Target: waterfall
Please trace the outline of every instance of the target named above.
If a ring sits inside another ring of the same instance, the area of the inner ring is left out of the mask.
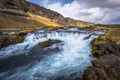
[[[89,66],[91,66],[91,60],[93,60],[93,57],[91,57],[91,46],[90,44],[93,39],[99,37],[99,35],[103,34],[104,32],[105,31],[100,31],[88,32],[76,29],[69,29],[63,30],[65,29],[60,29],[53,31],[49,31],[45,30],[41,31],[37,31],[30,33],[26,36],[24,41],[23,43],[15,44],[0,50],[0,59],[5,59],[16,55],[20,56],[19,55],[28,53],[27,55],[28,57],[30,52],[31,54],[31,49],[35,46],[39,44],[39,42],[47,41],[48,39],[59,40],[63,42],[59,43],[64,45],[55,45],[55,47],[50,46],[50,48],[60,47],[60,51],[57,52],[51,51],[48,53],[55,53],[47,56],[46,56],[41,60],[33,61],[33,63],[30,63],[26,65],[17,67],[14,69],[9,70],[5,72],[0,73],[0,77],[1,79],[10,80],[69,80],[73,80],[78,77],[80,77],[81,78],[85,69]],[[40,53],[37,54],[41,55]],[[44,51],[43,52],[44,54]],[[8,75],[9,74],[11,75]]]

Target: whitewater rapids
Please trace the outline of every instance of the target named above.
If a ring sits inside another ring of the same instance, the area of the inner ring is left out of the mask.
[[[54,31],[40,30],[30,33],[26,36],[24,42],[22,43],[17,44],[9,46],[0,50],[0,62],[3,62],[4,65],[1,65],[5,68],[1,68],[0,71],[0,80],[74,80],[78,78],[82,78],[83,73],[86,68],[87,70],[87,67],[91,66],[91,60],[93,60],[94,59],[91,54],[91,46],[90,44],[93,39],[99,37],[102,33],[103,35],[104,31],[98,31],[90,32],[79,30],[76,28],[72,28],[68,29],[59,29]],[[40,48],[40,46],[38,46],[40,42],[46,41],[49,39],[55,40],[59,40],[62,42],[45,48]],[[6,65],[5,63],[6,61]]]

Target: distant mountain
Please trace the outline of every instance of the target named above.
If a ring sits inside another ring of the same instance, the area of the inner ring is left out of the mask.
[[[71,18],[66,18],[64,17],[60,14],[56,12],[45,8],[40,6],[33,3],[28,2],[25,0],[0,0],[0,19],[1,25],[0,23],[0,28],[6,28],[4,27],[9,28],[32,28],[36,27],[36,28],[49,26],[54,27],[61,27],[70,26],[87,27],[94,25],[91,23],[79,20],[75,20]]]

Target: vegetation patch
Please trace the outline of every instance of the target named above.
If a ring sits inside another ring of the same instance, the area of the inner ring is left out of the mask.
[[[98,50],[98,48],[96,47],[92,47],[92,52],[93,56],[95,56],[99,57]]]
[[[21,32],[23,33],[19,32],[21,33],[9,34],[1,34],[0,37],[0,49],[4,47],[6,47],[13,44],[20,43],[24,41],[24,36],[28,33],[25,33]]]
[[[55,40],[49,39],[49,40],[42,42],[40,42],[40,47],[43,47],[41,48],[52,46],[54,44],[62,42],[59,40]]]

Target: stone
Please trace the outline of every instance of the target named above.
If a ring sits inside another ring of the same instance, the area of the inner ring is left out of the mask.
[[[54,40],[50,39],[49,40],[42,42],[40,42],[40,47],[45,48],[43,47],[48,47],[54,44],[60,43],[62,41],[58,40]]]

